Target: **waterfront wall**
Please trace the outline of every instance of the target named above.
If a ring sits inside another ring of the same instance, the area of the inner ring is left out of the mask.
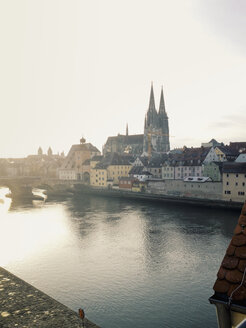
[[[222,182],[189,182],[181,180],[161,180],[159,181],[148,181],[148,186],[147,190],[149,193],[166,195],[168,196],[185,197],[189,197],[201,199],[211,199],[222,200]]]

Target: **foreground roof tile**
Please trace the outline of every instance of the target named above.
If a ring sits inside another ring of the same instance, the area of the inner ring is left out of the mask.
[[[235,269],[237,267],[239,260],[238,258],[231,256],[225,256],[222,262],[222,266],[227,269]]]
[[[213,288],[216,293],[224,295],[231,298],[232,300],[237,302],[246,301],[246,202],[245,202],[231,241],[227,249],[226,254],[221,264],[221,266],[217,274],[217,279],[215,283]]]

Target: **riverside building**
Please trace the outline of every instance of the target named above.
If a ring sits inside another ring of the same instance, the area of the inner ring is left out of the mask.
[[[223,197],[225,200],[239,202],[244,202],[246,199],[246,163],[245,163],[227,162],[229,163],[224,163],[223,168]]]
[[[66,157],[64,162],[59,171],[59,179],[66,180],[82,180],[88,183],[88,179],[90,179],[90,173],[84,170],[84,163],[89,160],[95,156],[99,156],[100,152],[97,148],[90,143],[85,143],[85,139],[83,138],[79,141],[82,143],[78,144],[72,145],[71,149]]]

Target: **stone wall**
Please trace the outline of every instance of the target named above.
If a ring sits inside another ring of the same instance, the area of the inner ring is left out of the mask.
[[[222,182],[188,182],[181,180],[164,180],[162,181],[148,181],[147,191],[151,193],[182,197],[190,197],[206,199],[222,199]]]

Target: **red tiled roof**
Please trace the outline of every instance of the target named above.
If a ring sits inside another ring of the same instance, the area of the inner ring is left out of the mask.
[[[215,283],[213,288],[216,293],[227,295],[233,301],[241,301],[246,300],[246,272],[244,276],[244,272],[246,269],[246,202],[245,202],[240,216],[231,241],[228,247],[220,268],[217,274],[217,279]]]

